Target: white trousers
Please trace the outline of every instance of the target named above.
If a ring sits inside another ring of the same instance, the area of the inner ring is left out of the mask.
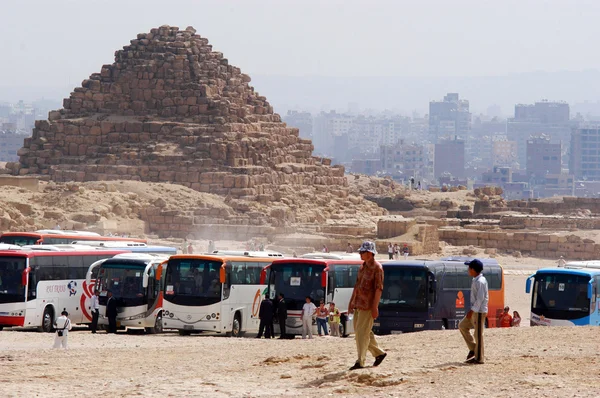
[[[62,348],[67,349],[68,339],[68,335],[66,332],[61,338],[56,332],[55,337],[55,339],[53,348]]]
[[[304,340],[308,334],[308,338],[312,339],[313,335],[312,330],[312,317],[310,318],[303,318],[302,321],[302,337]]]

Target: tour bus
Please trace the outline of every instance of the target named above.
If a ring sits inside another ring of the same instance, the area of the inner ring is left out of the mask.
[[[470,291],[472,280],[468,273],[468,266],[463,264],[472,258],[456,257],[437,260],[415,260],[387,261],[382,264],[384,271],[384,287],[379,306],[379,316],[374,323],[374,331],[378,334],[402,333],[426,330],[457,329],[459,323],[470,309]],[[483,273],[488,283],[489,294],[488,315],[485,321],[487,327],[499,327],[499,319],[504,307],[504,284],[503,269],[495,259],[480,259],[484,266]]]
[[[266,285],[261,284],[261,270],[273,261],[273,258],[242,256],[231,256],[183,254],[170,257],[166,267],[163,302],[163,328],[178,329],[181,335],[187,335],[192,332],[211,331],[237,337],[246,332],[258,332],[259,321],[258,312]]]
[[[112,292],[114,298],[117,302],[117,327],[122,329],[129,328],[142,328],[148,333],[162,333],[162,313],[163,295],[162,286],[163,278],[157,278],[157,269],[167,262],[168,256],[162,255],[138,253],[125,253],[103,260],[98,261],[90,266],[87,272],[86,279],[89,286],[95,280],[94,286],[100,293],[99,298],[100,310],[99,325],[108,325],[108,320],[105,316],[108,289]]]
[[[57,316],[64,310],[68,311],[72,323],[88,323],[92,320],[89,311],[91,292],[90,287],[85,281],[85,275],[90,264],[99,260],[123,253],[123,251],[97,250],[90,248],[86,250],[68,250],[57,248],[50,250],[36,250],[26,248],[0,251],[0,330],[6,326],[16,326],[35,327],[42,331],[50,332]]]
[[[146,239],[138,239],[107,236],[103,236],[93,232],[64,230],[40,230],[33,232],[6,232],[0,235],[0,243],[12,244],[21,246],[30,245],[53,244],[70,244],[74,241],[133,241],[146,243]]]
[[[600,325],[600,266],[595,262],[581,262],[577,263],[569,263],[563,268],[542,268],[528,278],[526,282],[526,293],[532,292],[530,322],[531,326],[575,326],[591,325],[596,326]]]
[[[76,244],[84,245],[113,250],[126,250],[135,253],[157,254],[170,255],[177,254],[177,249],[173,247],[165,246],[148,245],[142,242],[128,241],[119,242],[111,241],[91,241],[79,240],[71,243]]]
[[[274,300],[278,298],[279,293],[283,293],[287,305],[288,315],[286,323],[286,333],[292,335],[300,335],[302,331],[301,312],[307,296],[318,306],[321,299],[327,303],[334,302],[341,313],[340,324],[342,335],[346,336],[354,331],[353,326],[348,317],[348,306],[362,261],[340,255],[329,254],[323,254],[323,258],[315,258],[318,256],[310,256],[313,258],[293,258],[276,260],[263,271],[263,279],[268,280],[267,291],[270,298]],[[316,323],[313,323],[313,331],[316,332]],[[279,330],[279,325],[275,324],[275,329]]]

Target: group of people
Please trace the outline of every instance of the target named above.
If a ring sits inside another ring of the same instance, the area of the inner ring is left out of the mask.
[[[263,332],[266,339],[275,338],[273,322],[276,318],[280,327],[280,339],[285,339],[287,336],[286,330],[287,310],[287,306],[283,292],[279,294],[277,302],[275,303],[267,296],[265,296],[260,305],[259,312],[259,317],[260,321],[258,334],[255,338],[263,338]]]
[[[320,306],[316,307],[309,296],[307,296],[301,312],[302,328],[302,339],[313,339],[312,326],[313,318],[316,318],[318,336],[329,336],[329,328],[331,331],[331,336],[340,337],[340,320],[341,314],[334,302],[330,302],[328,308],[325,304],[324,300],[320,300]]]
[[[513,311],[513,315],[511,317],[509,306],[505,306],[503,312],[499,318],[499,326],[503,328],[512,327],[520,327],[521,317],[517,311]]]
[[[409,248],[407,244],[403,244],[402,248],[396,243],[392,245],[392,243],[388,243],[388,254],[389,260],[399,260],[400,254],[403,254],[405,261],[408,257],[410,252]]]

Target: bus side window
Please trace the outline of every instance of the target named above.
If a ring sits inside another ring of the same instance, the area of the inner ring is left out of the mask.
[[[443,280],[443,288],[446,289],[456,289],[458,286],[458,277],[456,267],[455,265],[446,265],[445,268],[445,274]]]
[[[85,275],[88,269],[83,267],[85,262],[83,256],[68,256],[68,267],[69,279],[85,279]]]
[[[58,279],[55,278],[55,274],[53,266],[52,257],[42,256],[38,257],[34,257],[30,258],[30,267],[34,267],[37,268],[37,277],[38,281],[51,280]]]

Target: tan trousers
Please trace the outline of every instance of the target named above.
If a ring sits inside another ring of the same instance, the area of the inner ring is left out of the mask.
[[[339,322],[331,322],[329,323],[330,327],[330,335],[339,337],[340,336],[339,327],[340,326]]]
[[[353,323],[358,354],[357,363],[365,367],[365,363],[367,350],[375,357],[384,354],[384,351],[379,348],[373,332],[372,333],[373,321],[372,315],[370,310],[355,310],[354,314]]]
[[[476,360],[482,363],[484,362],[484,340],[483,336],[484,332],[485,320],[488,313],[480,313],[474,312],[469,320],[466,316],[459,324],[459,329],[470,351],[474,351]],[[472,335],[469,331],[474,328],[474,334]]]

